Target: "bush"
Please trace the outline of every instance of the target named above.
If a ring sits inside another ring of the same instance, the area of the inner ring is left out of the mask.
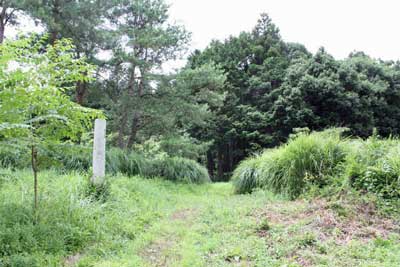
[[[148,161],[146,167],[142,169],[141,175],[145,177],[159,177],[164,178],[168,180],[187,183],[193,183],[198,184],[210,182],[210,178],[208,172],[205,167],[201,166],[200,164],[193,160],[183,158],[175,157],[164,157],[152,161]]]
[[[341,139],[338,131],[330,130],[323,132],[310,134],[302,133],[295,136],[287,144],[275,149],[267,150],[261,155],[244,160],[235,170],[232,178],[236,193],[250,193],[256,188],[266,188],[274,192],[284,194],[293,199],[305,192],[316,194],[326,194],[328,189],[332,196],[344,189],[355,189],[363,193],[369,193],[377,196],[380,203],[389,211],[400,207],[400,140],[392,138],[381,140],[375,135],[366,140],[356,139]]]
[[[202,183],[210,181],[209,175],[206,169],[194,160],[187,159],[179,157],[171,157],[164,154],[157,156],[147,157],[141,154],[134,152],[126,152],[117,148],[110,148],[106,154],[106,169],[108,173],[113,174],[122,173],[129,176],[133,176],[140,175],[146,177],[158,177],[174,181],[192,183]],[[49,147],[43,148],[39,151],[39,165],[41,170],[53,168],[63,172],[77,171],[82,172],[86,172],[90,170],[92,163],[92,148],[85,146],[68,144],[66,145],[54,145]],[[12,147],[2,146],[0,150],[0,167],[22,168],[26,168],[30,167],[30,155],[28,150],[19,144]]]
[[[90,147],[68,144],[62,145],[52,145],[44,147],[40,147],[38,155],[39,159],[39,168],[42,169],[54,168],[66,171],[88,171],[91,165],[92,151]],[[0,149],[0,167],[17,169],[30,168],[31,165],[30,152],[29,148],[24,144],[16,143],[11,145],[1,144]]]
[[[371,137],[367,141],[361,142],[360,141],[351,143],[352,151],[348,158],[347,171],[346,175],[349,179],[350,184],[355,188],[363,191],[373,193],[383,199],[396,199],[400,198],[400,144],[397,139],[380,140],[375,137]]]
[[[122,152],[118,152],[119,164],[119,166],[118,171],[124,174],[131,176],[139,175],[141,174],[148,163],[148,161],[142,156],[135,153],[127,153],[120,151]]]
[[[39,156],[41,155],[39,162],[42,169],[55,168],[60,169],[64,171],[88,171],[92,164],[92,149],[86,146],[75,145],[71,144],[64,145],[60,145],[49,147],[42,151],[39,151]]]
[[[138,175],[149,178],[156,178],[154,177],[162,178],[173,181],[198,184],[208,182],[210,182],[210,178],[208,172],[205,167],[201,166],[200,164],[193,160],[177,157],[173,157],[163,156],[151,158],[147,158],[140,154],[134,152],[128,153],[118,149],[112,149],[107,154],[107,170],[112,173],[121,173],[130,176],[134,176]]]
[[[265,187],[275,192],[287,195],[291,198],[295,198],[308,189],[308,185],[315,185],[322,187],[330,182],[330,177],[335,174],[339,165],[344,162],[346,155],[346,151],[340,137],[340,133],[335,131],[330,130],[325,132],[308,134],[304,133],[298,135],[292,139],[285,145],[275,149],[265,151],[264,153],[256,158],[248,159],[235,170],[233,178],[236,192],[241,193],[250,191],[256,187]]]
[[[237,167],[233,173],[233,178],[232,178],[235,190],[235,192],[240,194],[247,193],[251,193],[253,189],[259,186],[258,178],[260,171],[260,165],[262,162],[262,157],[253,157],[241,162],[239,166]]]

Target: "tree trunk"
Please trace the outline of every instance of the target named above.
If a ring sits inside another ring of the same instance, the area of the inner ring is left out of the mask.
[[[207,168],[211,178],[214,180],[215,164],[215,162],[212,151],[210,149],[207,153]]]
[[[143,93],[143,76],[144,70],[139,68],[141,72],[142,78],[141,76],[142,81],[138,84],[135,83],[136,76],[135,73],[136,67],[137,66],[133,65],[130,82],[129,83],[130,95],[133,97],[138,97],[138,98],[142,97]],[[131,149],[136,139],[137,133],[139,129],[140,125],[140,114],[138,111],[134,111],[133,118],[132,116],[132,121],[130,133],[127,145],[127,149]],[[136,96],[135,93],[135,84],[137,89],[136,92]]]
[[[233,171],[234,167],[234,150],[235,152],[234,146],[234,142],[231,140],[230,139],[229,145],[229,149],[228,151],[229,155],[228,159],[229,157],[229,164],[228,171],[231,172]]]
[[[86,83],[84,82],[78,82],[76,88],[76,94],[75,99],[76,97],[76,101],[79,105],[83,105],[85,97],[86,97],[87,88],[86,87]]]
[[[0,44],[2,44],[4,40],[5,29],[5,25],[4,27],[3,23],[0,22]]]
[[[224,164],[224,157],[223,146],[219,146],[218,149],[217,155],[218,165],[217,172],[218,178],[217,176],[217,181],[222,181],[222,180],[224,176],[224,168],[223,170]]]
[[[138,131],[140,120],[139,122],[139,117],[137,113],[136,112],[133,116],[132,122],[130,135],[128,141],[127,148],[130,149],[131,149],[136,139],[136,136]]]
[[[53,7],[51,12],[52,12],[51,14],[54,20],[54,22],[57,26],[61,20],[61,19],[60,0],[54,0]],[[50,31],[50,40],[49,40],[51,45],[54,45],[57,39],[58,39],[58,35],[59,33],[56,26],[53,26],[52,30],[51,28]]]
[[[124,110],[120,120],[120,122],[118,130],[118,147],[122,149],[124,149],[125,145],[124,142],[124,138],[126,126],[127,120],[127,112]]]
[[[3,43],[4,40],[5,28],[7,20],[7,7],[3,6],[0,12],[0,44]],[[1,4],[3,5],[2,1]]]
[[[31,150],[31,161],[32,169],[34,177],[34,206],[35,214],[38,208],[38,183],[37,174],[38,170],[37,165],[37,151],[34,145],[32,145]]]

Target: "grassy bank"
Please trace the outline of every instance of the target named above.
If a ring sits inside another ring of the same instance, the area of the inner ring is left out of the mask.
[[[280,194],[283,194],[294,200],[301,195],[311,194],[316,195],[336,195],[343,191],[351,191],[355,190],[362,195],[370,195],[371,199],[376,198],[382,209],[396,211],[400,206],[400,140],[394,138],[384,139],[373,136],[366,140],[349,138],[342,138],[339,130],[333,130],[311,133],[302,133],[292,138],[288,143],[276,148],[267,150],[260,154],[243,161],[234,172],[233,181],[236,193],[248,193],[258,188],[264,188]]]
[[[60,175],[51,171],[43,172],[40,177],[40,210],[36,216],[32,211],[32,180],[30,172],[0,170],[0,266],[77,266],[82,267],[187,266],[395,266],[400,261],[399,228],[394,219],[378,215],[374,207],[360,199],[356,201],[350,195],[346,200],[291,201],[264,191],[258,191],[251,195],[234,195],[232,186],[228,183],[196,185],[179,184],[157,179],[148,180],[139,177],[109,176],[110,186],[107,199],[98,201],[88,197],[86,193],[86,178],[78,173]]]

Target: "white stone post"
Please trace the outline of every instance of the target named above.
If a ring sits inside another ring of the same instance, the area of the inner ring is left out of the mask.
[[[93,169],[92,184],[96,185],[100,185],[104,183],[105,171],[105,163],[106,147],[105,149],[106,141],[105,137],[106,133],[106,121],[102,119],[96,119],[95,122],[94,134],[93,151]]]

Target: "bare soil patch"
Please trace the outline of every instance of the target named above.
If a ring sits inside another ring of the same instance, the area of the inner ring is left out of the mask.
[[[175,212],[171,215],[171,219],[174,221],[178,220],[183,221],[185,221],[193,219],[197,214],[197,210],[192,208],[189,208],[185,209],[179,210]]]
[[[171,264],[177,260],[178,260],[178,257],[172,257],[170,253],[168,253],[176,244],[176,240],[172,239],[161,239],[163,240],[158,240],[152,243],[142,251],[141,256],[144,259],[152,265],[150,266],[159,267],[166,267],[171,266]]]
[[[69,256],[64,260],[63,266],[70,267],[76,266],[76,265],[82,257],[83,256],[79,253],[77,253],[77,254]]]

